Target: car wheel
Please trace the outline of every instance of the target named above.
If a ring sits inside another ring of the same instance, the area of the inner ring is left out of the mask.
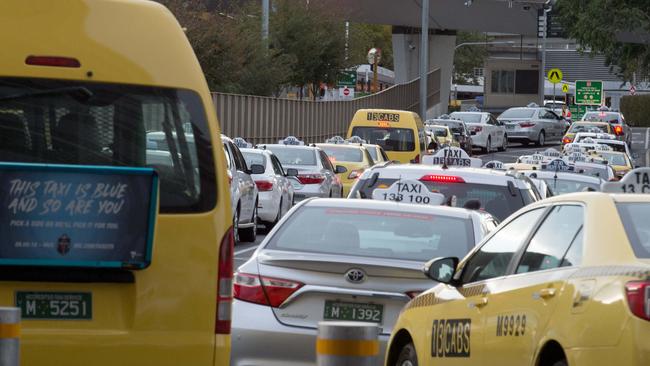
[[[544,130],[541,130],[536,143],[537,146],[541,146],[540,147],[545,145],[545,134]]]
[[[239,229],[239,207],[235,212],[234,216],[233,217],[233,227],[234,239],[234,243],[236,244],[240,242]]]
[[[504,135],[502,146],[497,150],[500,151],[506,151],[508,146],[508,142],[507,135]]]
[[[488,137],[485,148],[482,150],[486,153],[490,153],[491,149],[492,149],[491,144],[491,139],[492,138]]]
[[[256,200],[252,219],[253,224],[252,226],[248,228],[240,229],[240,231],[239,235],[242,242],[255,242],[257,234],[257,202]]]
[[[415,351],[413,343],[408,343],[402,348],[396,361],[395,366],[417,366],[418,364],[417,355]]]

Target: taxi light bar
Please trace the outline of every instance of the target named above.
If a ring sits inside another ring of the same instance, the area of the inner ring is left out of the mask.
[[[650,320],[650,281],[632,281],[626,283],[625,287],[629,308],[634,315],[645,320]]]
[[[566,138],[563,138],[562,142],[564,143],[562,144],[567,144],[572,143],[573,140],[571,138],[565,137]]]
[[[255,183],[256,184],[259,191],[263,192],[268,191],[272,191],[273,187],[273,182],[269,181],[260,180],[256,180]]]
[[[231,226],[222,239],[219,254],[219,265],[217,285],[217,303],[215,329],[215,334],[231,334],[231,315],[232,299],[233,277],[234,243],[234,233]]]
[[[235,275],[234,288],[234,297],[239,300],[275,307],[279,307],[283,302],[305,284],[299,282],[244,273],[238,273]]]
[[[620,136],[623,135],[623,130],[621,126],[617,125],[612,128],[614,128],[614,132],[616,136]]]
[[[320,174],[298,174],[297,179],[303,184],[319,184],[324,181],[325,177],[324,175]]]
[[[29,55],[25,60],[25,64],[29,65],[38,66],[66,67],[71,68],[79,68],[81,65],[77,59],[68,57],[56,56],[41,56]]]
[[[465,183],[464,179],[462,177],[456,176],[441,175],[433,174],[428,174],[430,175],[425,175],[419,179],[419,181],[424,182],[449,183]]]
[[[534,127],[536,124],[532,122],[521,122],[519,127],[526,128]]]

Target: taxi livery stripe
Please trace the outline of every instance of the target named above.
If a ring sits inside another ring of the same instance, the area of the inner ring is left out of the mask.
[[[374,356],[379,354],[379,342],[376,340],[343,340],[321,339],[317,339],[316,346],[317,354],[321,355],[340,356]]]
[[[642,267],[624,266],[600,266],[596,267],[590,267],[581,269],[572,275],[573,278],[597,277],[606,276],[624,276],[644,278],[650,277],[650,271],[646,268]]]
[[[446,302],[449,300],[444,300],[437,297],[432,293],[428,293],[417,297],[409,302],[405,307],[405,310],[408,309],[423,307],[430,306]]]
[[[20,336],[20,324],[16,323],[17,324],[0,324],[0,340],[3,339],[19,338]]]
[[[481,283],[481,285],[472,286],[460,288],[458,290],[459,294],[460,293],[465,297],[471,297],[489,293],[489,291],[485,285]]]

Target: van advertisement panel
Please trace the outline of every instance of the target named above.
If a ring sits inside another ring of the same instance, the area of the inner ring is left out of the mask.
[[[2,163],[0,167],[0,188],[3,193],[0,199],[0,265],[100,267],[139,269],[147,267],[150,262],[157,203],[158,177],[154,170],[149,168],[96,167],[81,166]]]

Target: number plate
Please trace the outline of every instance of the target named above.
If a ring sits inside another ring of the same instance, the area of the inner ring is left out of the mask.
[[[381,323],[383,319],[383,305],[377,304],[371,304],[353,303],[333,301],[325,301],[324,320],[331,320],[360,321],[366,322]]]
[[[61,320],[88,320],[92,319],[92,293],[88,292],[38,292],[18,291],[15,296],[16,306],[20,308],[22,312],[22,319],[38,319]]]
[[[506,129],[507,129],[511,130],[515,128],[515,125],[506,125]]]

